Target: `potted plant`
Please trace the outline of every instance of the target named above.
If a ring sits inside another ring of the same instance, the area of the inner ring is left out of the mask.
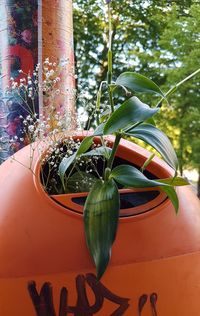
[[[174,187],[179,186],[188,185],[187,180],[177,176],[178,162],[175,152],[169,140],[165,134],[155,126],[153,118],[160,110],[163,102],[168,102],[167,98],[175,92],[179,86],[200,72],[200,68],[189,76],[177,84],[165,93],[150,79],[140,74],[132,72],[123,72],[114,82],[112,74],[112,36],[110,6],[110,1],[108,0],[109,31],[108,69],[107,82],[102,82],[98,91],[95,111],[97,126],[94,132],[84,138],[78,146],[74,143],[75,150],[63,157],[59,163],[59,172],[60,182],[58,186],[62,193],[66,194],[72,192],[89,192],[84,205],[84,221],[87,246],[95,264],[97,273],[97,279],[100,279],[105,271],[110,259],[111,252],[111,248],[116,236],[118,224],[120,207],[120,197],[119,188],[141,188],[156,187],[165,192],[172,203],[176,212],[178,212],[179,204],[177,195]],[[149,157],[143,164],[140,170],[132,165],[129,161],[113,166],[121,139],[133,137],[142,140],[154,148],[174,171],[174,173],[171,177],[163,179],[149,179],[144,175],[144,171],[153,158],[154,154]],[[151,107],[140,100],[134,93],[150,93],[156,95],[158,99],[157,105]],[[101,100],[103,92],[103,87],[108,96],[109,108],[105,111],[101,112]],[[94,167],[95,161],[99,157],[104,161],[103,166],[91,168],[88,172],[87,163],[88,159]],[[118,93],[118,98],[114,98],[115,91],[120,88],[122,89],[123,102],[121,102]],[[112,145],[107,145],[107,135],[113,135]],[[94,139],[98,136],[98,140]]]
[[[161,109],[162,103],[185,82],[200,72],[198,70],[180,82],[165,93],[150,79],[142,75],[129,71],[121,74],[114,82],[112,75],[111,22],[110,7],[112,2],[107,0],[109,19],[109,30],[108,73],[107,82],[102,82],[98,91],[94,115],[97,125],[93,131],[66,131],[65,125],[70,113],[59,113],[52,107],[48,117],[37,116],[34,110],[34,98],[32,93],[38,92],[33,83],[29,86],[22,82],[19,88],[13,80],[11,85],[19,97],[27,93],[30,107],[28,115],[22,114],[20,118],[23,124],[22,135],[18,136],[17,141],[31,144],[10,157],[13,164],[7,161],[0,167],[1,230],[0,264],[3,281],[0,287],[4,315],[10,315],[14,306],[16,314],[21,315],[25,313],[32,316],[34,309],[38,316],[56,315],[53,298],[52,283],[61,293],[54,298],[59,308],[59,315],[71,314],[89,316],[100,312],[104,315],[123,315],[129,307],[132,316],[136,309],[141,316],[148,302],[153,316],[157,314],[158,294],[161,298],[158,308],[162,315],[169,315],[176,312],[182,315],[188,315],[187,300],[175,289],[172,295],[166,295],[167,291],[162,284],[167,284],[171,291],[171,281],[182,285],[193,266],[192,279],[184,297],[188,299],[191,287],[195,296],[195,279],[200,277],[198,264],[200,239],[199,234],[199,206],[193,195],[183,188],[173,188],[188,185],[187,181],[177,175],[178,161],[173,148],[167,136],[155,126],[153,118]],[[52,104],[59,93],[57,86],[59,75],[52,66],[48,58],[45,62],[45,82],[42,88],[44,99],[50,97]],[[133,137],[149,144],[161,155],[165,162],[133,143]],[[142,102],[135,94],[151,93],[158,97],[157,105],[150,106]],[[110,273],[105,274],[105,287],[100,281],[110,261],[112,246],[114,248]],[[194,311],[199,310],[198,299],[193,300],[190,296]],[[179,198],[181,198],[181,213],[175,219],[172,209],[178,212],[179,206]],[[108,97],[108,108],[102,109],[101,99]],[[90,273],[92,260],[96,268],[96,276]],[[73,299],[73,304],[67,302],[68,289]],[[86,284],[93,291],[91,296],[86,289]],[[13,304],[7,304],[12,292]],[[104,299],[111,301],[112,305],[104,304]],[[118,305],[113,313],[113,303]],[[42,281],[41,290],[36,289]],[[173,298],[175,302],[171,307],[170,302]],[[18,305],[18,299],[25,303]],[[76,282],[76,292],[74,288],[74,278]],[[111,289],[115,279],[116,286]],[[184,261],[178,257],[184,255]],[[130,305],[128,296],[132,299]]]
[[[22,116],[24,127],[25,140],[32,141],[37,140],[36,145],[32,144],[32,150],[29,169],[32,169],[33,157],[38,145],[38,140],[48,135],[47,144],[40,152],[44,151],[40,159],[41,163],[40,178],[45,191],[57,201],[67,198],[66,194],[81,193],[84,198],[84,222],[86,242],[91,256],[95,264],[97,273],[97,279],[101,278],[105,271],[110,259],[112,246],[117,233],[120,209],[120,190],[127,189],[156,188],[164,192],[171,201],[176,212],[178,212],[179,204],[178,198],[174,187],[188,185],[188,181],[181,177],[177,176],[178,162],[175,152],[167,136],[155,126],[153,117],[160,111],[163,102],[168,102],[167,98],[171,95],[185,82],[200,72],[200,69],[181,81],[164,94],[157,84],[150,79],[140,74],[129,71],[122,73],[114,82],[112,64],[112,28],[110,7],[112,2],[107,0],[109,23],[109,41],[107,82],[102,82],[97,94],[96,105],[93,115],[96,119],[96,129],[81,136],[77,133],[69,137],[64,135],[65,130],[64,126],[66,118],[59,113],[55,114],[53,107],[48,120],[49,124],[44,124],[45,117],[38,119],[33,108],[27,117]],[[154,153],[136,166],[129,159],[121,161],[117,158],[121,139],[132,139],[132,137],[143,141],[154,148],[171,168],[175,172],[170,177],[160,178],[154,177],[149,178],[145,174],[145,170],[152,161],[155,155]],[[47,97],[51,96],[51,101],[59,93],[56,84],[60,79],[54,70],[49,70],[48,66],[53,64],[47,58],[44,63],[45,67],[45,84],[43,91]],[[153,106],[145,105],[135,94],[151,93],[158,97],[157,104]],[[101,100],[103,96],[108,98],[109,107],[105,110],[101,109]],[[12,89],[17,88],[18,94],[24,93],[23,81],[20,88],[12,80]],[[33,90],[29,87],[27,91],[29,97],[33,98]],[[14,155],[12,159],[16,160]]]

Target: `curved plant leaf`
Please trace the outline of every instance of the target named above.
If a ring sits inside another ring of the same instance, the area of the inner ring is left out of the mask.
[[[148,92],[163,96],[164,98],[164,94],[161,90],[157,84],[156,84],[150,79],[140,74],[132,72],[124,72],[118,77],[116,81],[116,85],[119,85],[124,86],[133,92]]]
[[[106,110],[102,113],[101,112],[100,119],[103,123],[111,114],[112,113],[110,108]],[[121,106],[119,104],[115,106],[115,110],[116,110]]]
[[[97,180],[89,194],[85,203],[84,210],[84,220],[86,239],[88,248],[96,266],[97,276],[99,280],[105,271],[110,259],[112,245],[115,239],[117,228],[119,215],[120,203],[118,190],[115,183],[111,178],[111,180],[104,182]]]
[[[151,162],[155,156],[154,152],[153,154],[150,154],[152,155],[148,158],[146,160],[140,169],[140,170],[143,174],[144,171]]]
[[[125,187],[132,188],[154,187],[161,186],[168,186],[168,184],[162,183],[155,180],[148,179],[143,173],[136,168],[132,166],[128,165],[120,165],[116,167],[111,171],[110,178],[114,178],[116,181]]]
[[[100,146],[102,147],[98,147],[94,149],[93,149],[90,151],[83,154],[81,155],[84,156],[103,156],[107,159],[109,159],[110,155],[112,151],[113,150],[109,147],[108,147]]]
[[[84,153],[90,148],[93,143],[93,136],[87,136],[89,137],[85,137],[81,143],[79,149],[77,151],[77,156],[78,156]]]
[[[145,123],[150,124],[154,126],[156,126],[156,125],[155,121],[153,117],[150,118],[146,120],[145,119]]]
[[[151,117],[156,113],[157,113],[159,109],[157,108],[151,108],[146,104],[141,102],[138,98],[134,96],[129,99],[122,104],[110,117],[106,123],[104,129],[104,134],[111,134],[121,129],[125,128],[131,124],[135,124],[136,123],[141,122]]]
[[[177,215],[179,207],[179,202],[177,194],[175,190],[172,186],[165,186],[163,187],[162,185],[161,190],[162,190],[166,193],[168,197],[171,201],[175,209]]]
[[[163,179],[159,179],[156,181],[163,183],[173,186],[181,186],[190,185],[190,184],[187,179],[180,177],[172,177],[170,178]]]
[[[76,153],[74,153],[74,154],[68,157],[64,157],[61,162],[59,166],[59,174],[64,190],[65,188],[65,184],[64,177],[67,170],[74,161],[76,157]]]
[[[142,140],[153,147],[160,153],[163,158],[173,169],[177,169],[178,165],[178,160],[175,152],[168,137],[160,130],[154,126],[150,124],[140,124],[140,125],[127,132],[126,131],[126,135],[132,136],[136,138],[138,138]]]
[[[155,187],[159,187],[166,193],[168,197],[171,201],[175,209],[176,213],[178,212],[179,204],[178,198],[175,190],[173,186],[181,186],[186,185],[188,184],[187,180],[184,179],[179,177],[171,178],[167,179],[151,180],[147,178],[137,169],[136,168],[129,165],[120,165],[113,169],[110,175],[110,178],[113,178],[119,183],[126,187],[133,188]]]
[[[94,131],[93,136],[102,136],[103,135],[103,131],[104,129],[105,123],[102,123],[98,126],[97,127]]]

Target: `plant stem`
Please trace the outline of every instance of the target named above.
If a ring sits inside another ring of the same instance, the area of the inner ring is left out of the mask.
[[[107,164],[107,168],[112,169],[112,167],[115,156],[118,146],[120,142],[121,136],[122,138],[121,134],[116,134],[116,136],[114,144],[112,148],[112,151],[109,159]]]
[[[164,97],[160,100],[156,106],[157,107],[161,107],[162,103],[162,101],[175,92],[178,88],[179,87],[187,81],[189,80],[200,72],[200,68],[198,69],[194,72],[185,78],[174,86],[169,90],[167,92]]]
[[[107,81],[108,85],[111,84],[112,80],[112,25],[111,8],[109,3],[108,5],[108,19],[109,27],[108,44],[108,68]]]
[[[99,91],[98,89],[97,95],[96,106],[97,120],[97,124],[100,125],[100,121],[99,117],[100,111],[100,105],[102,93],[102,88],[104,83],[106,83],[106,81],[102,81],[100,84]]]
[[[177,84],[176,83],[176,88],[177,88],[184,83],[196,75],[200,72],[200,68],[194,72],[184,79]]]
[[[109,28],[108,51],[108,67],[107,80],[108,88],[109,100],[111,108],[111,111],[113,114],[114,110],[114,106],[112,90],[109,86],[112,82],[112,73],[113,69],[112,60],[112,25],[111,8],[109,3],[108,5],[108,18]]]
[[[110,87],[108,87],[109,99],[111,107],[111,112],[113,113],[114,112],[114,108],[113,95],[112,91]]]

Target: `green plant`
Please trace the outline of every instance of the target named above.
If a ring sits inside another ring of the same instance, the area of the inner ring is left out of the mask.
[[[100,279],[105,271],[110,259],[111,253],[111,248],[116,236],[118,223],[120,206],[119,199],[118,184],[126,188],[133,188],[158,187],[166,193],[171,200],[176,211],[178,213],[179,202],[174,186],[180,186],[189,184],[186,180],[177,176],[178,162],[175,152],[167,136],[160,130],[155,125],[153,118],[161,108],[163,102],[168,102],[167,97],[176,91],[179,86],[200,72],[200,69],[193,73],[173,87],[169,91],[165,93],[150,79],[142,75],[132,72],[125,72],[120,75],[114,83],[112,77],[112,39],[111,2],[107,0],[109,27],[108,71],[107,76],[107,82],[101,82],[97,95],[95,114],[97,123],[97,127],[92,135],[85,137],[76,151],[71,155],[63,158],[59,166],[59,173],[63,187],[67,191],[68,183],[66,179],[70,180],[70,176],[71,170],[77,168],[79,160],[89,156],[92,159],[99,156],[104,159],[104,166],[98,178],[93,177],[91,187],[88,187],[89,194],[84,206],[84,220],[86,240],[89,251],[95,263],[97,274],[97,279]],[[156,149],[170,167],[174,168],[174,177],[167,179],[150,180],[143,173],[144,170],[154,157],[154,154],[147,160],[141,169],[141,171],[130,165],[119,165],[113,169],[113,163],[121,138],[126,138],[131,136],[142,140]],[[135,93],[149,93],[153,94],[159,98],[156,105],[152,107],[142,102],[139,98],[135,96]],[[105,94],[108,98],[110,107],[105,111],[101,112],[101,100]],[[108,147],[105,142],[106,135],[114,134],[115,138],[112,148]],[[93,140],[96,136],[100,137],[100,147],[92,148]],[[76,178],[78,184],[81,177],[88,177],[87,173],[83,171]]]
[[[81,141],[76,137],[69,137],[70,133],[66,128],[66,120],[70,126],[71,114],[56,112],[54,104],[59,91],[57,85],[60,80],[59,74],[61,66],[50,62],[48,58],[44,62],[43,69],[44,79],[41,87],[38,83],[38,74],[36,70],[32,78],[28,75],[18,83],[11,78],[11,90],[21,102],[21,108],[26,112],[19,116],[22,123],[22,136],[10,140],[30,143],[30,165],[26,167],[33,171],[32,167],[34,154],[39,152],[41,159],[41,183],[48,194],[59,194],[75,192],[89,192],[84,207],[84,220],[86,240],[89,251],[95,263],[97,274],[99,280],[105,271],[110,259],[112,245],[116,236],[119,216],[120,202],[119,188],[135,188],[158,187],[167,194],[177,213],[179,206],[178,198],[174,187],[188,184],[187,180],[177,176],[178,162],[175,152],[167,136],[155,126],[153,117],[160,111],[163,102],[168,102],[167,98],[172,94],[185,82],[200,72],[200,68],[165,93],[150,79],[140,74],[128,71],[123,73],[114,81],[113,76],[112,35],[111,1],[107,0],[109,33],[108,66],[107,81],[101,82],[97,95],[95,106],[90,102],[88,107],[89,121],[93,119],[97,124],[96,129]],[[143,141],[154,148],[174,171],[174,176],[167,179],[148,179],[143,172],[151,162],[155,154],[151,155],[139,170],[131,165],[127,164],[113,165],[119,144],[122,138],[135,138]],[[37,115],[35,100],[39,92],[43,93],[44,103],[51,106],[46,108],[49,112],[39,116]],[[140,100],[136,95],[149,93],[158,98],[156,104],[151,107]],[[113,135],[114,140],[112,147],[107,140],[107,135]],[[16,160],[14,154],[11,160]],[[60,131],[63,136],[59,136]]]

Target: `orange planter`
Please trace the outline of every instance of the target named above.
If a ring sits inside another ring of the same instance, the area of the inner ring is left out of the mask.
[[[44,191],[39,181],[39,160],[35,160],[35,175],[18,163],[7,161],[0,167],[0,308],[0,316],[64,316],[68,315],[83,316],[118,316],[122,315],[133,316],[198,316],[200,307],[199,301],[200,267],[200,203],[188,187],[177,188],[180,201],[180,213],[176,216],[171,203],[162,192],[150,193],[151,198],[142,205],[122,210],[116,242],[114,243],[111,262],[101,282],[97,283],[94,276],[95,271],[85,243],[82,215],[82,207],[77,204],[77,198],[85,194],[49,197]],[[149,155],[147,151],[127,141],[122,141],[118,151],[118,156],[140,166]],[[150,165],[149,170],[154,176],[163,178],[171,175],[171,170],[160,159],[154,159]],[[29,164],[29,146],[16,153],[16,159],[25,164]],[[121,191],[125,195],[131,192]]]

